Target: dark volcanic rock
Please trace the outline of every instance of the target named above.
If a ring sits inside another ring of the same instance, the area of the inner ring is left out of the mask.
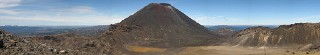
[[[312,44],[319,44],[320,42],[320,23],[295,23],[297,24],[287,25],[282,25],[277,28],[273,29],[262,27],[249,28],[242,31],[241,31],[235,35],[234,35],[236,43],[235,45],[246,46],[257,46],[255,47],[264,46],[294,46]]]
[[[197,45],[204,45],[210,43],[215,36],[210,33],[205,27],[199,24],[169,4],[165,3],[151,3],[139,11],[125,19],[119,23],[110,26],[107,32],[105,33],[107,37],[111,37],[109,42],[111,46],[110,47],[111,51],[109,51],[113,54],[120,54],[125,52],[129,52],[124,48],[126,48],[125,46],[135,45],[144,46],[165,48],[174,47],[190,46]]]
[[[0,30],[0,48],[7,48],[13,46],[11,45],[15,45],[15,41],[17,41],[15,39],[17,38],[15,38],[10,34],[4,31],[5,30]]]
[[[212,32],[223,37],[232,37],[232,35],[236,34],[237,31],[235,30],[230,29],[226,28],[222,28],[215,30],[211,30],[211,32]]]
[[[152,3],[142,9],[133,15],[130,16],[124,20],[119,23],[119,25],[137,25],[150,28],[151,29],[153,29],[149,31],[163,31],[167,32],[171,30],[173,31],[171,32],[178,32],[183,33],[190,34],[190,32],[192,32],[191,34],[208,34],[209,32],[206,28],[196,22],[184,14],[183,13],[172,6],[168,5],[166,5],[163,3],[157,4],[159,3]]]
[[[70,33],[67,33],[49,36],[39,37],[18,37],[9,33],[5,32],[2,30],[0,30],[0,55],[101,55],[106,54],[106,52],[110,49],[106,49],[107,47],[107,43],[105,43],[107,39],[104,37],[80,37]]]

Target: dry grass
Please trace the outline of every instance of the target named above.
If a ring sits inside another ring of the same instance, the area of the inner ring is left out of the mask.
[[[233,47],[230,46],[199,46],[195,47],[188,47],[176,55],[263,55],[265,54],[264,49],[250,48]],[[281,55],[287,53],[282,49],[266,49],[267,51],[267,55]]]
[[[143,53],[150,52],[162,52],[166,51],[166,49],[160,48],[147,47],[139,46],[127,46],[127,49],[130,51]]]

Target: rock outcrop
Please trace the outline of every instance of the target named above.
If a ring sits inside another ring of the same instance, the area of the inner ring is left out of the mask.
[[[221,28],[216,30],[211,30],[211,32],[213,32],[215,34],[219,35],[223,37],[228,37],[226,38],[232,37],[232,35],[236,34],[237,31],[236,31],[232,29],[225,28]]]
[[[249,28],[239,32],[240,33],[235,34],[234,37],[235,43],[233,43],[237,46],[249,46],[254,47],[271,46],[296,46],[312,44],[320,44],[320,23],[295,23],[297,24],[287,25],[282,25],[277,28],[272,29],[264,27],[259,27]]]
[[[14,36],[9,33],[4,31],[5,30],[0,30],[0,48],[3,48],[1,49],[5,48],[9,48],[16,45],[17,39],[18,38],[12,37]]]

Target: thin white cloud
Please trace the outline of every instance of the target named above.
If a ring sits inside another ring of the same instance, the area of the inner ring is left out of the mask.
[[[21,0],[0,0],[0,14],[8,14],[13,15],[21,13],[17,11],[16,10],[8,9],[9,8],[19,6],[21,2]]]
[[[123,17],[107,16],[93,16],[95,15],[91,16],[51,16],[45,15],[47,16],[40,15],[42,16],[38,16],[26,17],[22,16],[18,17],[14,16],[1,16],[0,18],[2,18],[2,20],[12,20],[33,21],[49,22],[55,22],[70,23],[74,23],[89,24],[93,25],[100,24],[100,25],[105,24],[105,25],[107,24],[111,24],[119,22],[123,19]],[[62,23],[61,25],[63,25]]]
[[[318,22],[316,23],[320,22],[319,19],[320,21],[320,15],[312,15],[314,16],[309,16],[303,17],[295,18],[291,21],[296,22],[300,22],[302,23],[309,22],[309,23]]]
[[[222,16],[206,16],[200,15],[198,16],[189,16],[199,23],[203,25],[227,25],[238,24],[240,24],[236,22],[241,22],[243,21],[238,18],[234,18]]]
[[[199,23],[203,25],[285,25],[297,23],[319,23],[320,21],[319,22],[320,18],[320,15],[316,15],[303,17],[294,18],[290,17],[286,18],[263,18],[247,19],[236,18],[221,16],[207,16],[201,15],[198,15],[194,16],[189,16]]]
[[[72,6],[74,7],[64,8],[59,8],[49,9],[43,12],[52,12],[50,13],[46,13],[49,14],[56,14],[65,15],[80,14],[96,14],[97,13],[94,8],[93,8],[89,6]],[[40,13],[42,12],[36,11],[34,12]]]
[[[78,13],[92,13],[97,11],[93,11],[95,10],[91,7],[87,6],[75,6],[77,7],[73,7],[69,9],[71,12]]]
[[[61,25],[68,25],[77,24],[94,25],[102,25],[113,24],[119,22],[126,17],[119,16],[107,15],[100,12],[95,11],[95,9],[89,6],[72,6],[74,7],[64,8],[57,8],[45,10],[35,11],[31,10],[24,10],[23,14],[19,15],[4,16],[0,16],[1,19],[4,20],[16,20],[30,22],[28,21],[46,22],[52,22],[48,24],[44,24],[44,25],[48,25],[56,23],[67,23],[65,24],[58,24]],[[13,12],[11,12],[11,14],[16,14]],[[33,25],[31,24],[24,24],[27,25]],[[10,13],[8,10],[6,13]],[[1,25],[6,25],[4,24],[0,24]],[[1,14],[1,10],[0,8],[0,12]]]
[[[5,8],[12,7],[19,6],[21,2],[21,0],[0,0],[0,8]]]
[[[11,14],[12,15],[19,14],[22,13],[15,10],[10,10],[4,9],[0,9],[0,14]]]
[[[320,19],[320,16],[309,16],[305,17],[295,18],[298,20],[303,20],[316,19]]]

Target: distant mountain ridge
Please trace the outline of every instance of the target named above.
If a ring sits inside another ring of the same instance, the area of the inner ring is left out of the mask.
[[[54,35],[68,32],[71,33],[77,34],[81,36],[97,36],[99,35],[105,31],[108,27],[108,25],[99,25],[95,26],[0,26],[0,29],[2,29],[11,33],[20,37],[37,36],[41,36]],[[98,34],[99,32],[100,34]]]
[[[262,27],[255,27],[246,29],[234,35],[235,41],[235,45],[238,46],[250,46],[254,47],[269,46],[292,46],[299,45],[316,44],[320,44],[320,23],[295,23],[297,24],[285,25],[281,25],[277,28],[271,29],[272,28]]]
[[[105,31],[108,27],[110,25],[99,25],[95,26],[0,26],[0,29],[6,30],[7,31],[18,36],[37,36],[52,35],[59,34],[67,32],[76,33],[78,33],[82,35],[87,36],[87,34],[91,33],[92,34],[97,32],[101,32]],[[254,25],[204,25],[205,27],[206,28],[211,31],[217,31],[221,29],[225,29],[234,30],[237,32],[244,29],[251,27],[257,27]],[[270,25],[270,28],[275,27],[277,27],[277,25]],[[267,25],[261,25],[264,26],[269,26]],[[88,33],[83,33],[85,32],[90,32]],[[94,36],[96,36],[95,34]]]
[[[272,28],[276,28],[279,26],[277,25],[204,25],[205,27],[212,31],[213,30],[218,30],[222,28],[234,30],[238,32],[239,31],[243,30],[247,28],[254,27],[262,26]]]

